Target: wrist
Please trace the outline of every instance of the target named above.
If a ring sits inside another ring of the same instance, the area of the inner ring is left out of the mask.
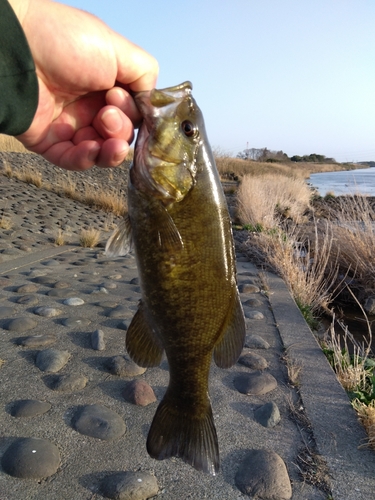
[[[17,18],[21,25],[21,27],[28,11],[30,2],[29,0],[8,0],[8,2],[11,6]]]

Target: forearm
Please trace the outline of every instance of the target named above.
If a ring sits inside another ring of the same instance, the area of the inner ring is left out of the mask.
[[[33,59],[27,41],[20,23],[25,15],[28,5],[28,1],[10,0],[0,0],[0,119],[0,132],[12,135],[18,135],[26,131],[31,124],[38,105],[38,83]]]

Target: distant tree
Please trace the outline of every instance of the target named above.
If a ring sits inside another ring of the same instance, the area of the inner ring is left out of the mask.
[[[237,157],[242,159],[263,162],[271,161],[273,162],[282,161],[286,161],[290,158],[282,151],[272,151],[267,148],[248,148],[237,154]]]
[[[336,163],[335,159],[333,158],[329,158],[324,155],[321,155],[314,153],[313,154],[301,156],[297,155],[292,156],[290,159],[294,162],[306,162],[325,163]]]

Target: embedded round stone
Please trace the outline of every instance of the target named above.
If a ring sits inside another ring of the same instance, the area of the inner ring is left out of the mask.
[[[62,324],[67,327],[83,327],[87,326],[91,323],[89,319],[85,318],[76,318],[70,317],[63,320],[62,319]]]
[[[125,332],[128,328],[130,323],[129,320],[124,320],[120,322],[117,326],[118,329],[125,330]]]
[[[84,300],[80,298],[76,297],[72,297],[63,301],[64,304],[70,306],[77,306],[82,305],[84,304]]]
[[[54,259],[49,259],[51,260],[42,261],[41,264],[42,264],[49,267],[54,267],[60,265],[60,263],[59,261]]]
[[[43,334],[39,335],[29,336],[18,339],[17,343],[25,347],[33,348],[44,347],[52,344],[56,342],[57,338],[55,334]]]
[[[47,273],[45,270],[41,270],[39,271],[35,271],[32,273],[30,273],[30,275],[33,279],[34,282],[40,284],[45,284],[49,285],[50,284],[54,281],[52,277],[47,275]]]
[[[65,366],[68,361],[70,357],[70,353],[66,351],[57,350],[52,348],[41,351],[39,351],[36,357],[36,366],[42,371],[51,373],[55,373]]]
[[[250,352],[241,356],[238,361],[241,364],[251,369],[258,370],[263,370],[267,368],[268,367],[268,363],[265,358],[255,353],[251,352]]]
[[[39,288],[34,284],[30,283],[31,284],[26,284],[21,286],[17,288],[17,293],[32,293],[37,292]]]
[[[69,392],[73,392],[78,390],[82,390],[86,385],[88,380],[85,376],[81,375],[71,374],[67,374],[63,375],[59,375],[55,380],[52,387],[54,391]]]
[[[128,359],[123,356],[118,355],[108,359],[105,365],[109,372],[115,375],[123,377],[131,377],[143,374],[146,370],[146,368],[141,367],[132,361]]]
[[[116,319],[119,318],[123,318],[124,316],[129,315],[129,313],[129,309],[126,307],[122,305],[118,305],[118,306],[110,310],[106,315],[107,317]],[[132,313],[130,313],[130,314],[134,314]]]
[[[292,496],[292,490],[290,481],[285,464],[281,457],[272,451],[264,450],[251,450],[241,464],[235,477],[235,483],[242,493],[253,498],[259,498],[273,500],[289,500]]]
[[[64,281],[59,281],[53,284],[54,288],[59,289],[64,289],[70,287],[68,286],[72,286],[70,284]]]
[[[259,423],[265,427],[270,428],[275,427],[279,423],[281,419],[279,409],[276,403],[272,402],[267,403],[259,408],[254,412],[254,416],[258,423]]]
[[[43,271],[43,274],[41,274],[33,278],[33,281],[36,283],[46,285],[50,285],[54,283],[55,281],[55,280],[52,276],[48,275],[47,276],[45,271]]]
[[[37,322],[35,319],[27,317],[21,317],[10,320],[6,325],[5,328],[10,331],[18,332],[22,332],[30,330],[36,327],[37,326]]]
[[[36,400],[19,400],[14,403],[11,410],[11,415],[14,417],[32,417],[44,414],[51,408],[51,404],[47,402]]]
[[[248,395],[262,395],[267,393],[273,390],[277,387],[277,381],[271,374],[267,373],[262,373],[257,372],[253,373],[243,373],[235,377],[234,381],[234,385],[237,390],[241,393]]]
[[[97,330],[91,334],[91,344],[93,349],[96,350],[103,350],[105,349],[104,332],[99,329]]]
[[[58,448],[48,440],[36,438],[22,438],[16,440],[5,452],[2,458],[1,463],[3,470],[9,475],[20,478],[40,479],[48,477],[55,474],[60,464],[60,456]]]
[[[101,286],[101,287],[94,289],[91,293],[92,295],[99,294],[109,294],[108,290],[105,287]]]
[[[54,317],[59,315],[60,313],[61,315],[61,310],[57,309],[57,308],[45,306],[43,306],[36,308],[34,311],[34,313],[40,316],[47,317]]]
[[[101,405],[94,404],[85,406],[77,412],[73,421],[73,425],[76,430],[82,434],[104,440],[112,440],[121,437],[126,431],[126,426],[124,420],[115,412]]]
[[[155,476],[144,472],[139,472],[125,471],[113,474],[106,477],[101,481],[100,490],[104,497],[117,500],[145,500],[154,496],[157,495],[159,489]]]
[[[25,305],[32,306],[30,307],[37,305],[39,301],[37,297],[33,295],[26,295],[19,298],[18,297],[17,303]]]
[[[241,293],[259,293],[260,291],[259,287],[256,286],[256,285],[249,283],[245,283],[238,286],[239,290]]]
[[[250,335],[246,336],[245,343],[245,347],[249,348],[258,349],[269,349],[270,346],[269,343],[259,336],[254,334],[255,335]]]
[[[136,405],[141,406],[146,406],[156,401],[156,398],[153,390],[149,384],[144,380],[136,379],[128,383],[123,391],[123,396],[125,400]]]
[[[262,302],[259,299],[255,298],[250,298],[244,302],[244,306],[254,307],[258,307],[262,306]]]
[[[122,279],[122,275],[120,274],[114,274],[107,277],[110,279],[116,280],[120,280]]]
[[[245,311],[245,317],[246,317],[250,319],[260,320],[264,319],[264,316],[261,312],[257,311]]]

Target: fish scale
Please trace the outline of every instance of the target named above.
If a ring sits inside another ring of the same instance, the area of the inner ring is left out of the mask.
[[[126,334],[126,347],[131,358],[142,367],[159,365],[164,351],[168,359],[170,375],[168,388],[155,414],[147,439],[147,450],[151,457],[161,460],[174,456],[179,457],[197,469],[214,475],[219,469],[219,449],[208,391],[210,366],[212,358],[219,367],[226,368],[235,363],[241,353],[245,336],[245,321],[237,287],[234,248],[230,218],[215,163],[205,130],[203,116],[192,95],[190,81],[174,87],[135,94],[134,99],[143,117],[143,123],[137,138],[133,164],[130,171],[128,193],[128,214],[122,227],[113,234],[106,247],[107,255],[120,255],[129,251],[131,238],[135,251],[143,298]]]

